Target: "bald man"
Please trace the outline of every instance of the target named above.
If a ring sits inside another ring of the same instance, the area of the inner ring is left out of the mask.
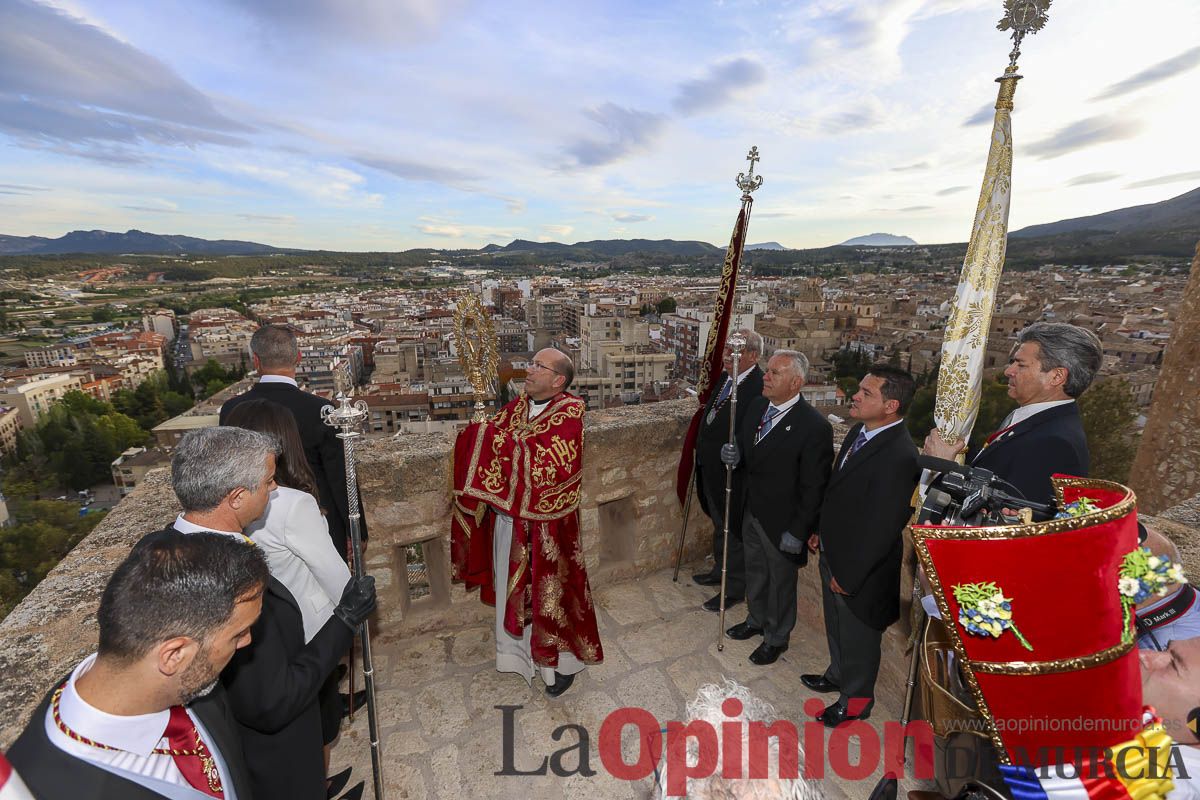
[[[517,673],[530,683],[536,673],[544,681],[547,694],[554,698],[566,691],[587,664],[599,663],[603,657],[581,545],[578,506],[581,493],[584,401],[566,391],[574,375],[569,357],[549,347],[538,352],[528,367],[524,393],[487,422],[473,423],[460,433],[455,445],[454,502],[451,536],[454,578],[481,590],[481,601],[496,605],[496,670]]]

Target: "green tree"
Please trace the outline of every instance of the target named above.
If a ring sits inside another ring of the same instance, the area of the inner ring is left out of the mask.
[[[91,318],[94,323],[105,323],[113,321],[117,316],[115,311],[109,306],[105,305],[93,309],[91,313]]]
[[[1087,440],[1090,457],[1090,476],[1123,483],[1127,481],[1136,450],[1134,421],[1138,412],[1126,379],[1114,377],[1093,384],[1078,400],[1080,413]]]
[[[94,512],[81,516],[77,505],[69,502],[15,499],[10,503],[13,525],[0,530],[0,616],[4,616],[105,516],[105,512]]]
[[[677,308],[677,301],[671,297],[666,297],[657,303],[656,309],[659,314],[674,313]]]

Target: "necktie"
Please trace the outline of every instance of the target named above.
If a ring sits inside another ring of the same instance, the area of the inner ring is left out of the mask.
[[[192,720],[182,706],[171,706],[170,717],[164,736],[168,741],[170,753],[177,767],[190,786],[201,792],[216,798],[224,798],[223,789],[215,760]]]
[[[707,416],[707,424],[711,425],[715,419],[717,412],[720,407],[729,397],[731,393],[732,382],[732,378],[727,378],[720,391]]]
[[[865,429],[864,427],[849,448],[846,455],[842,460],[842,466],[862,447],[868,442]]]
[[[775,420],[781,413],[779,409],[770,405],[764,414],[757,431],[755,439],[755,444],[759,443],[769,432],[773,426]]]

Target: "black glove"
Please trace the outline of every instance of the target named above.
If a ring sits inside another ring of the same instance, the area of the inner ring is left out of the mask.
[[[376,594],[374,577],[367,575],[351,578],[346,587],[339,603],[333,610],[333,614],[353,631],[357,630],[376,607]]]
[[[732,467],[736,467],[740,460],[740,454],[736,444],[727,443],[722,446],[720,453],[720,459],[723,464]]]

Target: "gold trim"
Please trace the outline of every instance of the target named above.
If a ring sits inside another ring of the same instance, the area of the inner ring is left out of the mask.
[[[1119,643],[1091,655],[1037,662],[1025,661],[994,662],[974,661],[970,662],[972,669],[979,673],[1002,675],[1040,675],[1083,670],[1107,664],[1125,655],[1134,648],[1134,641]]]

